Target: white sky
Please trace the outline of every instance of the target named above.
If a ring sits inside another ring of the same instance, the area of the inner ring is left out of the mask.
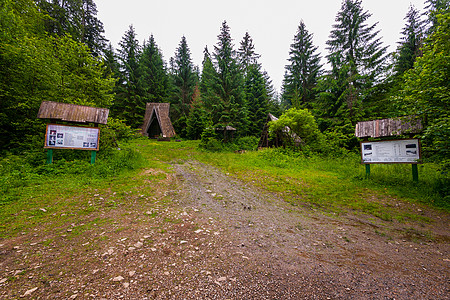
[[[337,13],[341,6],[341,0],[228,0],[224,1],[208,0],[155,0],[151,1],[139,0],[95,0],[98,11],[98,18],[103,22],[106,38],[111,41],[114,48],[118,48],[118,44],[132,23],[141,45],[152,33],[167,63],[174,54],[184,34],[186,38],[194,63],[200,67],[203,57],[203,50],[206,45],[212,54],[223,20],[227,21],[236,50],[246,31],[248,31],[254,42],[256,52],[261,55],[260,62],[271,78],[276,89],[280,91],[290,47],[300,21],[303,20],[308,31],[313,34],[313,41],[322,57],[322,64],[326,63],[325,55],[328,54],[325,47]],[[411,3],[422,12],[425,0],[362,0],[364,11],[369,11],[372,15],[368,22],[369,25],[379,21],[377,29],[381,30],[380,34],[389,52],[394,51],[399,40],[401,30],[405,24],[404,19]]]

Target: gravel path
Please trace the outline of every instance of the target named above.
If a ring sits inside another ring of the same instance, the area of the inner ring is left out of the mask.
[[[150,190],[143,189],[123,203],[115,202],[117,197],[115,187],[102,191],[81,191],[95,209],[91,215],[81,216],[72,223],[43,226],[13,238],[0,240],[0,299],[224,299],[449,299],[449,215],[425,208],[408,205],[432,219],[432,223],[415,222],[410,224],[382,220],[353,212],[338,216],[314,210],[305,206],[293,206],[278,197],[235,179],[215,168],[195,161],[173,164],[174,173],[166,174],[159,170],[147,169],[138,176],[159,175],[165,178],[156,189],[149,179]]]
[[[449,252],[448,235],[441,241],[432,241],[420,233],[434,228],[422,228],[416,232],[414,241],[403,233],[405,224],[397,225],[351,214],[338,217],[321,214],[302,207],[295,207],[272,195],[236,180],[216,169],[197,162],[189,162],[175,167],[178,177],[182,182],[183,199],[180,204],[198,211],[197,216],[204,219],[213,218],[224,231],[220,251],[228,254],[226,262],[226,272],[240,284],[223,288],[217,299],[233,298],[276,299],[447,299],[449,292]],[[448,223],[444,222],[433,225],[446,231]],[[390,233],[389,237],[378,233],[387,229]]]

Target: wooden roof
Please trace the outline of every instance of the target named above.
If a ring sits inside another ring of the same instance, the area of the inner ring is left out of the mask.
[[[410,116],[406,117],[391,119],[386,119],[358,122],[355,129],[355,133],[356,137],[361,138],[371,137],[373,138],[395,136],[405,134],[410,134],[417,133],[421,132],[423,128],[420,120],[414,118]]]
[[[146,109],[143,126],[141,127],[141,131],[143,135],[147,135],[148,130],[151,124],[152,119],[156,118],[160,126],[162,133],[162,137],[172,137],[176,135],[172,124],[169,115],[170,103],[146,103]]]
[[[52,119],[66,121],[70,122],[85,123],[107,124],[107,121],[109,113],[109,109],[92,107],[79,105],[56,102],[48,101],[42,101],[37,117],[43,119]]]

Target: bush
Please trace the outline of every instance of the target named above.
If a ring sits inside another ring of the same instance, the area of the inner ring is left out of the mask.
[[[101,150],[105,150],[113,148],[118,148],[118,141],[127,141],[135,137],[139,134],[129,126],[125,124],[124,120],[112,118],[108,118],[108,124],[101,126],[100,142]]]

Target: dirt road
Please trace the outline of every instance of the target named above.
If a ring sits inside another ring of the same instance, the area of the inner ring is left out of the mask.
[[[0,299],[30,298],[35,299],[449,299],[450,290],[449,277],[450,251],[447,215],[422,207],[411,207],[435,221],[428,223],[418,221],[410,224],[382,220],[356,212],[334,215],[306,206],[293,206],[277,196],[235,179],[219,170],[195,161],[173,164],[173,174],[165,174],[166,179],[158,190],[150,195],[143,194],[111,207],[115,194],[114,186],[100,195],[94,191],[88,195],[99,209],[94,213],[71,224],[60,224],[50,231],[39,228],[17,237],[0,241]],[[162,172],[157,170],[146,170],[141,176]]]

